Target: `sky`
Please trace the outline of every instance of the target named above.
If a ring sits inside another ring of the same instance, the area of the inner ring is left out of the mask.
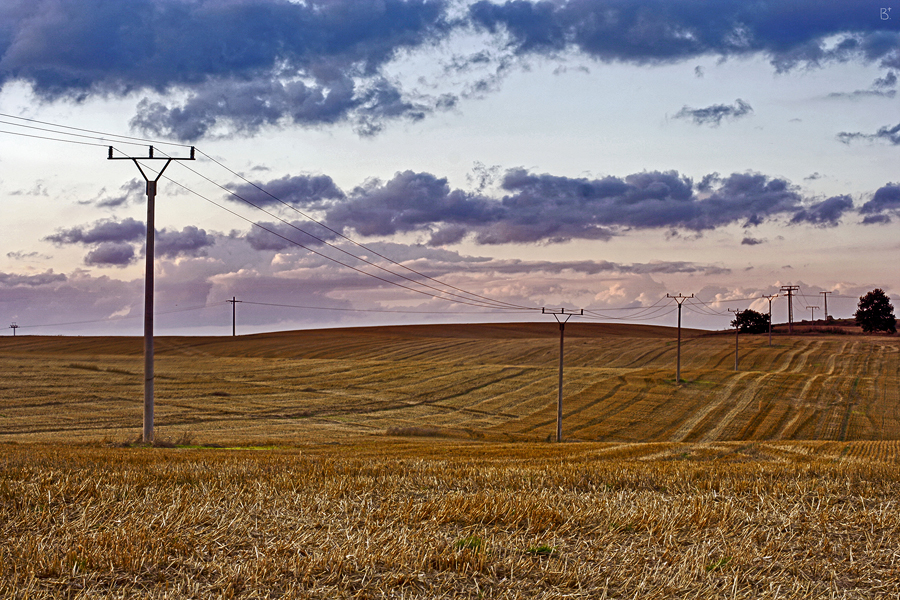
[[[238,334],[298,328],[438,322],[554,321],[540,309],[585,311],[583,320],[675,325],[675,295],[691,296],[682,309],[684,326],[725,330],[737,309],[769,310],[764,296],[796,284],[794,320],[822,316],[852,317],[860,295],[878,287],[900,301],[900,98],[900,1],[599,0],[476,2],[433,0],[5,0],[0,8],[0,329],[3,335],[139,335],[142,329],[147,207],[144,178],[134,162],[117,158],[153,156],[197,159],[173,161],[161,176],[156,200],[155,303],[157,334],[230,334],[234,307]],[[778,297],[772,304],[774,322],[787,320],[787,301]],[[166,161],[140,162],[151,179]]]

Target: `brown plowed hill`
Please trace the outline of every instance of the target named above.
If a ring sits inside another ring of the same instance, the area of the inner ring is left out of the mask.
[[[555,322],[478,325],[432,325],[281,332],[237,337],[161,337],[156,339],[156,423],[160,436],[215,443],[306,440],[365,434],[439,435],[508,440],[541,440],[555,432],[559,332]],[[900,438],[900,341],[896,337],[843,335],[777,336],[770,348],[765,336],[741,336],[741,371],[734,372],[734,336],[683,329],[682,386],[674,384],[675,329],[661,327],[573,322],[566,326],[564,436],[572,440],[708,442],[730,440],[871,440]],[[134,439],[142,424],[142,340],[138,337],[0,337],[0,441]]]

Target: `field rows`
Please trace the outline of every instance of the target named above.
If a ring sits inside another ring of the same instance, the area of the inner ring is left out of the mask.
[[[455,436],[502,440],[544,440],[556,432],[558,339],[552,330],[442,330],[389,331],[361,330],[356,333],[300,332],[241,338],[160,338],[156,366],[156,421],[162,436],[213,443],[266,439],[275,442],[376,433]],[[852,336],[778,337],[770,348],[762,336],[741,336],[741,370],[735,373],[732,336],[689,336],[682,347],[682,385],[674,384],[674,340],[642,330],[639,338],[574,328],[567,338],[564,395],[564,434],[567,439],[591,441],[704,443],[727,440],[875,440],[900,438],[900,343],[894,338]],[[59,439],[93,440],[133,438],[140,429],[142,402],[142,367],[139,340],[123,339],[101,342],[79,338],[25,338],[0,345],[0,368],[9,375],[0,384],[0,440]]]

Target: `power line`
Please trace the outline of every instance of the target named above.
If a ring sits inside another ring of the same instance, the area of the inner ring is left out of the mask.
[[[359,273],[391,285],[434,298],[441,300],[485,308],[494,308],[500,310],[527,310],[532,311],[538,309],[525,307],[503,307],[467,299],[451,300],[444,296],[431,293],[402,284],[368,272],[327,255],[249,219],[170,178],[166,177],[169,181],[221,209],[241,219],[290,243],[332,262]],[[448,295],[455,295],[448,292],[441,292]],[[412,281],[420,285],[425,285],[418,282]]]
[[[119,138],[123,140],[131,140],[135,142],[140,142],[140,145],[152,144],[157,145],[168,145],[182,147],[190,147],[189,145],[179,143],[115,134],[88,129],[70,126],[34,119],[2,113],[0,113],[0,117],[14,119],[51,126],[60,129],[66,129],[88,133],[92,133],[102,137],[94,139],[113,138]],[[58,132],[65,135],[76,135],[63,132]],[[16,124],[16,126],[25,127],[29,126]]]
[[[400,263],[353,239],[302,211],[295,206],[286,202],[222,163],[216,159],[201,151],[202,155],[251,186],[321,227],[347,241],[401,268],[455,290],[492,302],[498,302],[519,308],[526,308],[530,310],[536,310],[536,308],[517,306],[510,303],[499,301],[472,293],[427,275]],[[223,188],[230,193],[234,192]]]
[[[68,143],[91,146],[105,147],[109,144],[97,143],[93,143],[75,140],[70,140],[59,138],[22,133],[23,132],[15,132],[4,130],[0,130],[0,133],[13,135],[30,138],[47,140]]]
[[[447,295],[468,300],[473,300],[482,304],[488,303],[494,307],[499,308],[507,307],[517,309],[538,310],[534,307],[527,307],[489,298],[451,285],[419,272],[387,257],[318,222],[298,210],[300,214],[312,221],[319,224],[352,243],[406,270],[444,286],[461,292],[472,298],[470,298],[421,282],[382,266],[372,261],[341,248],[325,239],[315,235],[272,213],[262,207],[189,167],[182,165],[190,171],[223,190],[229,194],[289,227],[312,238],[318,242],[380,270],[410,282]],[[281,200],[278,200],[287,206],[291,206]],[[205,156],[209,156],[201,152]]]
[[[509,314],[503,311],[489,312],[463,311],[423,311],[411,310],[389,309],[365,309],[338,307],[332,307],[310,306],[256,302],[244,300],[240,302],[252,305],[317,310],[356,312],[387,313],[412,314]]]

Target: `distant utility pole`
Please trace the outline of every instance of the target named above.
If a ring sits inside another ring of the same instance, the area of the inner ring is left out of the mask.
[[[562,426],[563,410],[562,406],[563,400],[563,377],[564,355],[564,332],[566,322],[574,315],[583,315],[583,309],[577,312],[563,308],[557,309],[552,309],[542,308],[542,314],[552,314],[559,324],[560,338],[559,367],[558,399],[557,412],[557,442],[562,442]]]
[[[736,325],[735,330],[736,334],[735,343],[735,361],[734,370],[737,371],[739,370],[739,325]],[[728,311],[734,313],[737,318],[737,313],[742,312],[737,309],[730,309],[729,307]]]
[[[19,327],[16,322],[14,322],[9,326],[13,331],[13,337],[16,337],[16,329],[19,328]]]
[[[682,311],[681,311],[683,302],[690,298],[694,298],[694,293],[689,296],[683,296],[680,292],[676,297],[667,293],[667,298],[671,298],[676,300],[678,307],[678,317],[677,321],[678,327],[677,342],[676,365],[676,384],[681,384],[680,371],[680,356],[681,334],[681,317]]]
[[[817,310],[821,307],[815,306],[807,306],[807,308],[811,310],[811,323],[814,323],[814,310]]]
[[[799,286],[793,285],[786,285],[781,287],[780,291],[786,293],[788,300],[788,310],[789,332],[791,335],[793,332],[793,322],[792,303],[793,293],[799,291]]]
[[[828,321],[827,298],[827,295],[835,292],[823,291],[819,294],[823,294],[824,300],[824,317],[825,321]]]
[[[146,181],[147,205],[145,288],[144,317],[144,398],[143,439],[144,443],[152,443],[154,435],[154,369],[153,344],[154,267],[155,201],[158,182],[165,170],[172,161],[195,160],[195,148],[191,146],[189,158],[160,157],[154,156],[154,147],[150,145],[148,157],[113,157],[113,146],[109,146],[108,160],[132,160]],[[149,179],[139,161],[166,160],[154,179]]]
[[[769,305],[769,309],[768,314],[769,318],[768,329],[768,345],[771,346],[772,322],[772,310],[771,308],[773,299],[779,297],[778,293],[773,295],[763,295],[763,298],[767,298]]]
[[[225,301],[231,303],[232,303],[233,311],[233,338],[236,334],[236,303],[240,303],[243,301],[237,301],[235,296],[230,300]]]

